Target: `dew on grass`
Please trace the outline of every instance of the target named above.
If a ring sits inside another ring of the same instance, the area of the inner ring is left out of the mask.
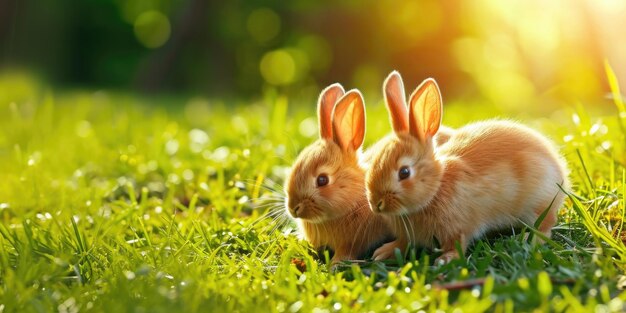
[[[131,239],[126,241],[127,244],[134,244],[140,242],[142,242],[146,239],[142,238],[134,238],[136,239]]]
[[[581,121],[579,116],[577,116],[579,115],[575,113],[573,114],[572,115],[572,120],[574,124],[578,126],[578,124],[579,126]]]
[[[62,303],[58,305],[58,309],[59,313],[78,313],[79,311],[78,307],[76,305],[76,300],[72,297],[70,297]]]
[[[52,219],[52,215],[50,213],[46,212],[44,213],[37,213],[36,216],[39,220],[44,221],[46,221]]]
[[[605,150],[609,150],[612,146],[612,142],[610,141],[605,141],[601,143],[601,147]]]
[[[590,136],[591,135],[595,135],[596,132],[600,129],[600,125],[598,123],[594,123],[596,124],[593,124],[589,131]]]
[[[178,152],[179,148],[179,142],[175,139],[171,139],[167,141],[165,145],[165,150],[167,154],[172,155],[176,154]]]
[[[183,171],[182,175],[184,180],[189,181],[190,181],[194,178],[194,174],[192,170],[188,169],[187,169]]]
[[[0,210],[2,210],[10,208],[10,205],[7,203],[0,203]]]
[[[337,311],[341,310],[342,307],[341,303],[337,302],[333,305],[333,309]]]
[[[246,185],[241,181],[236,181],[234,184],[234,186],[240,190],[242,190],[242,191],[246,189]]]
[[[159,279],[160,279],[164,278],[169,280],[173,280],[175,278],[171,275],[160,271],[158,273],[157,271],[156,278]],[[165,248],[170,248],[168,247],[167,247]]]
[[[296,301],[296,302],[292,304],[289,308],[289,311],[292,312],[298,312],[303,306],[303,302],[301,301]]]
[[[180,182],[180,177],[176,174],[172,173],[168,175],[168,180],[167,178],[168,183],[175,184],[173,185],[178,185]]]
[[[221,146],[214,150],[211,156],[212,160],[218,163],[225,162],[228,157],[230,154],[230,150],[229,148],[225,146]]]
[[[204,131],[200,129],[195,128],[191,130],[188,132],[190,149],[193,153],[199,153],[205,148],[209,141],[209,137],[208,134]]]
[[[126,270],[128,271],[124,271],[124,274],[125,276],[128,280],[132,280],[136,278],[136,274],[134,272],[130,271]]]
[[[476,298],[478,298],[480,295],[480,290],[477,288],[473,288],[471,291],[471,295]]]
[[[599,121],[593,125],[589,131],[589,134],[592,135],[606,135],[608,132],[608,126]]]
[[[33,166],[35,165],[41,161],[41,153],[38,151],[35,152],[29,156],[27,164],[29,165],[27,166]]]
[[[301,274],[298,280],[298,284],[302,284],[306,281],[307,277],[306,274],[302,274],[302,276]]]
[[[161,214],[163,212],[163,208],[160,206],[156,206],[154,210],[156,212],[154,213]]]

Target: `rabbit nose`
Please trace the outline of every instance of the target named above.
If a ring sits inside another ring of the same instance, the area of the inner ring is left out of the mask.
[[[382,199],[378,202],[377,207],[377,209],[380,213],[381,212],[384,210],[384,201]]]
[[[297,217],[298,217],[298,211],[300,210],[301,206],[299,203],[298,205],[293,208],[292,211],[294,216]]]

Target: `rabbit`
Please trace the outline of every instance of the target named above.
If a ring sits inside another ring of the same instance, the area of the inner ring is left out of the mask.
[[[285,183],[286,201],[286,208],[289,214],[297,220],[306,240],[316,248],[327,247],[334,249],[333,264],[340,261],[361,258],[369,251],[392,239],[391,231],[382,216],[373,213],[369,208],[364,185],[365,171],[360,160],[361,148],[365,133],[365,108],[362,95],[357,89],[346,92],[340,84],[333,84],[322,91],[318,101],[319,139],[302,151],[293,165]]]
[[[393,72],[382,86],[388,95],[388,107],[394,132],[375,145],[377,150],[366,173],[367,197],[372,211],[385,216],[397,239],[385,244],[374,252],[374,260],[393,258],[395,248],[403,253],[410,243],[432,248],[436,238],[443,253],[436,260],[436,264],[445,264],[460,256],[455,246],[457,242],[464,254],[469,243],[487,231],[522,224],[533,225],[543,213],[547,212],[537,229],[549,238],[556,220],[558,209],[562,206],[569,183],[567,164],[552,143],[540,133],[518,123],[505,120],[489,120],[470,124],[455,130],[445,143],[435,149],[434,137],[438,134],[442,117],[442,98],[436,81],[431,78],[425,80],[410,96],[408,114],[401,101],[397,76]]]

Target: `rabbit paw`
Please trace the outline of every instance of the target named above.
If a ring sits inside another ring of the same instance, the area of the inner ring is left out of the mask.
[[[388,259],[392,259],[394,257],[395,253],[395,249],[399,249],[401,250],[399,245],[397,241],[393,241],[388,243],[387,243],[375,250],[373,254],[373,259],[376,261]]]
[[[447,264],[454,259],[458,259],[460,257],[458,252],[455,250],[451,251],[449,251],[445,252],[435,260],[435,264],[438,265],[443,265]]]

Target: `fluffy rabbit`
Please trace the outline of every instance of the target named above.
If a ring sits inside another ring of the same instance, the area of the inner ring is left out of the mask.
[[[325,246],[334,250],[333,263],[343,260],[356,259],[392,238],[391,233],[382,216],[374,214],[369,208],[365,192],[364,180],[365,172],[359,162],[360,149],[365,135],[365,109],[362,95],[356,89],[345,93],[340,84],[333,84],[320,93],[318,104],[318,111],[320,138],[301,152],[294,164],[286,183],[286,207],[292,217],[297,218],[306,239],[316,248]]]
[[[549,237],[565,195],[558,186],[568,187],[568,170],[565,162],[551,142],[536,131],[514,122],[501,120],[491,120],[471,124],[456,130],[446,143],[435,149],[433,138],[439,131],[442,115],[442,102],[439,89],[434,79],[427,79],[414,91],[410,98],[408,114],[400,98],[398,82],[393,72],[383,84],[394,133],[377,143],[371,166],[366,173],[367,196],[372,210],[386,217],[397,239],[382,246],[373,253],[376,260],[392,258],[396,248],[403,252],[412,243],[432,248],[435,238],[440,243],[443,253],[436,263],[446,263],[459,256],[454,244],[458,242],[463,252],[472,240],[480,236],[486,231],[525,223],[531,225],[547,210],[547,214],[537,229]]]

